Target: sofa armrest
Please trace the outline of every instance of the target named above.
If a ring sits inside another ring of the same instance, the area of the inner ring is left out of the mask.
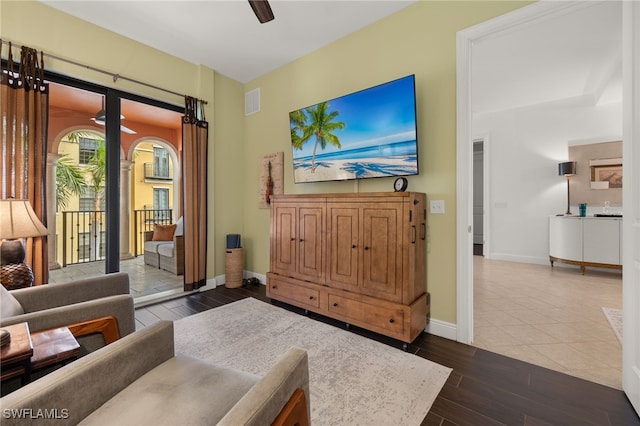
[[[307,416],[310,416],[308,355],[305,350],[294,347],[289,349],[267,373],[262,379],[251,388],[219,422],[217,426],[258,425],[271,424],[275,419],[297,389],[303,389],[306,398]]]
[[[32,312],[3,319],[0,324],[2,326],[24,322],[28,322],[30,331],[32,333],[58,327],[68,326],[68,325],[106,316],[114,316],[118,323],[118,329],[121,337],[132,333],[135,329],[135,314],[133,298],[128,295],[118,295],[71,305],[58,307],[41,311]]]
[[[61,415],[68,415],[63,424],[76,425],[103,404],[147,372],[174,356],[173,322],[169,321],[161,321],[125,337],[98,351],[92,353],[53,372],[1,398],[0,402],[3,412],[7,410],[31,410],[34,414],[39,409],[56,410]],[[43,416],[29,420],[31,424],[60,424],[60,420]],[[16,417],[2,418],[2,425],[24,425],[25,420]]]
[[[26,313],[34,312],[49,309],[121,294],[129,295],[129,276],[125,273],[119,272],[58,284],[49,284],[14,290],[10,292],[19,302]]]
[[[174,253],[175,257],[180,264],[184,264],[184,236],[180,235],[181,236],[174,236]]]

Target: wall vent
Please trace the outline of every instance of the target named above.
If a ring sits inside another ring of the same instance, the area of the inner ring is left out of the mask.
[[[256,113],[260,111],[260,89],[258,88],[245,93],[245,116],[250,115]]]

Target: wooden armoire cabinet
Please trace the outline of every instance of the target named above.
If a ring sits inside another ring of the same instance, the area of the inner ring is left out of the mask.
[[[425,256],[426,224],[426,195],[422,193],[389,193],[276,195],[271,200],[270,249],[270,270],[267,276],[267,295],[272,298],[410,343],[424,330],[429,310],[427,294]]]

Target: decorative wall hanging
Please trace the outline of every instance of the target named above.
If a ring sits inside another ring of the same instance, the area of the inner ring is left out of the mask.
[[[284,194],[284,173],[283,169],[284,159],[284,152],[276,152],[278,153],[266,154],[259,159],[258,170],[259,181],[258,184],[258,202],[259,208],[270,208],[270,195]]]

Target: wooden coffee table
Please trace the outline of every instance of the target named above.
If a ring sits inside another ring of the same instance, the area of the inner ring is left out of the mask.
[[[1,347],[0,352],[0,380],[4,381],[11,378],[20,376],[23,384],[28,383],[30,379],[31,369],[31,358],[33,354],[33,346],[29,330],[27,322],[1,327],[10,332],[11,338],[9,343]]]

